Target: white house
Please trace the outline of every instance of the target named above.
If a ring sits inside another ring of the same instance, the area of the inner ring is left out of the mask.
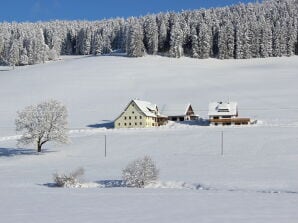
[[[150,102],[139,100],[131,100],[129,104],[125,107],[124,111],[115,119],[114,123],[114,127],[117,128],[139,128],[154,127],[166,124],[167,122],[167,117],[160,114],[157,105],[153,104]]]
[[[165,105],[162,109],[162,113],[168,116],[168,120],[173,121],[180,121],[197,120],[198,118],[198,117],[195,113],[191,104],[187,104],[185,105]]]
[[[250,123],[250,119],[248,118],[238,118],[238,106],[236,102],[213,102],[209,104],[209,110],[208,114],[210,123],[212,125],[246,125]]]

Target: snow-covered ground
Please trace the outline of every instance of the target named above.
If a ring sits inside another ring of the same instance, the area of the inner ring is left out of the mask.
[[[298,107],[297,103],[298,57],[244,60],[199,60],[187,58],[175,59],[158,57],[130,58],[105,56],[107,57],[72,57],[56,62],[7,70],[0,68],[0,199],[0,222],[10,223],[45,222],[175,222],[277,222],[298,222],[298,186]],[[184,104],[190,102],[199,115],[206,118],[209,101],[229,100],[238,101],[240,116],[260,120],[257,125],[245,127],[211,127],[171,123],[167,126],[154,129],[138,129],[122,130],[106,129],[132,98],[138,98],[156,103],[160,108],[168,104]],[[67,145],[47,144],[42,154],[36,154],[34,147],[18,148],[16,144],[17,135],[14,130],[14,122],[16,111],[28,105],[50,98],[61,100],[68,107],[71,143]],[[143,189],[121,188],[121,171],[130,161],[145,155],[152,156],[160,170],[160,182]],[[69,172],[83,166],[86,172],[84,188],[59,188],[47,187],[53,182],[52,174],[56,172]],[[221,150],[221,131],[224,131],[224,156],[220,156]],[[107,135],[107,158],[104,157],[104,135]]]

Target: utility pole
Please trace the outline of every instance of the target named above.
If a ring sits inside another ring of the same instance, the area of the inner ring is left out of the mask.
[[[224,144],[223,146],[224,140],[224,133],[225,132],[221,131],[221,156],[225,155],[224,154]]]
[[[104,136],[104,141],[105,149],[104,154],[105,152],[105,159],[107,155],[107,138],[105,134]]]

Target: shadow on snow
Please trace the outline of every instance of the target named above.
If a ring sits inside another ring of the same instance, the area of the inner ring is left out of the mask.
[[[87,127],[94,128],[103,128],[110,129],[114,128],[114,122],[109,120],[102,120],[102,123],[99,123],[87,125]]]
[[[123,187],[127,187],[127,186],[124,180],[99,180],[101,181],[96,181],[96,183],[97,183],[103,187],[106,188],[112,188]]]
[[[45,153],[53,152],[55,151],[50,151],[44,150],[41,152],[39,153],[35,150],[37,149],[33,149],[15,148],[0,148],[0,157],[11,157],[18,156],[35,155],[41,155]]]

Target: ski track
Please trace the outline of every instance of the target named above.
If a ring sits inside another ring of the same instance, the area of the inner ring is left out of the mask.
[[[221,188],[209,186],[206,186],[202,184],[197,183],[191,184],[185,182],[165,181],[167,182],[158,181],[158,182],[147,185],[144,189],[171,189],[192,190],[203,191],[226,192],[236,192],[251,193],[274,194],[287,194],[298,195],[298,191],[287,190],[269,189],[263,189],[265,190],[260,189],[252,190],[254,189],[232,188]],[[118,180],[116,183],[110,182],[106,183],[98,182],[92,182],[78,183],[78,184],[71,187],[72,188],[98,188],[102,189],[109,188],[128,188],[122,180]],[[52,183],[47,183],[49,184],[43,184],[43,186],[51,187],[52,188],[56,188],[56,185]]]

